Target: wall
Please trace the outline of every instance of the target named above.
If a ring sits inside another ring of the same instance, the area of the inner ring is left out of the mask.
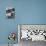
[[[20,23],[23,24],[46,24],[46,0],[16,0],[16,12],[17,18],[18,16],[20,21],[18,21],[19,25]]]
[[[17,30],[17,24],[46,24],[46,0],[0,0],[0,44],[4,44],[9,42],[8,41],[7,37],[10,31],[11,32],[17,32],[15,33],[19,32]],[[15,19],[7,19],[5,15],[5,11],[6,7],[9,7],[7,6],[11,6],[15,7],[16,11],[16,15]],[[17,43],[17,40],[16,41]]]
[[[16,24],[17,26],[16,18],[14,19],[8,19],[7,20],[6,15],[5,11],[6,13],[6,9],[8,6],[12,6],[16,8],[14,2],[15,4],[14,0],[0,0],[0,44],[5,44],[6,42],[6,45],[9,41],[8,40],[8,34],[11,32],[16,32],[17,34],[17,31],[16,26],[17,28]],[[17,38],[16,41],[17,43]]]

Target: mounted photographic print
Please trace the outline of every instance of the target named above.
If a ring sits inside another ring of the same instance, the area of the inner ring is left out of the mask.
[[[27,24],[23,25],[19,24],[21,25],[18,25],[18,33],[21,35],[18,35],[19,39],[21,39],[19,41],[23,40],[27,40],[36,41],[46,41],[46,25],[25,25]],[[19,37],[19,36],[20,36],[21,37]]]
[[[8,19],[11,18],[15,18],[15,8],[13,7],[10,7],[6,8],[6,16]]]

